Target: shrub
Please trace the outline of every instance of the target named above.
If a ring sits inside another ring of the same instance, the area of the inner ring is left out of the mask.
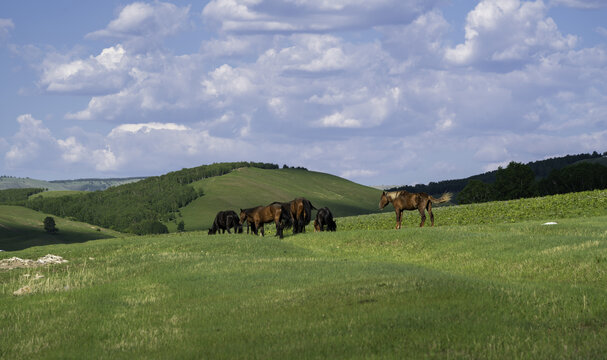
[[[156,220],[144,220],[130,226],[128,230],[132,233],[139,235],[158,234],[164,234],[169,232],[167,226]]]
[[[44,228],[46,232],[53,234],[57,232],[60,229],[56,228],[56,224],[53,217],[47,216],[44,220]]]

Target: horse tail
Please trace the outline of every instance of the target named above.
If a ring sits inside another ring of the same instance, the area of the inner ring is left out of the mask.
[[[430,195],[429,194],[429,198],[432,203],[441,203],[450,201],[452,197],[452,193],[448,192],[446,192],[439,198],[438,199],[433,197]]]

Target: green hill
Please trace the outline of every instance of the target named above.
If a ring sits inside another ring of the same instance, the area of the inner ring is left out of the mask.
[[[246,208],[261,205],[266,205],[274,201],[289,201],[297,197],[304,197],[310,200],[316,208],[328,207],[336,217],[366,214],[377,212],[380,190],[354,183],[348,180],[332,175],[318,172],[294,169],[275,169],[239,168],[225,175],[208,178],[192,183],[196,190],[204,190],[204,196],[198,198],[180,210],[182,217],[177,217],[176,222],[183,220],[187,231],[205,229],[211,226],[217,211],[231,209],[238,212],[240,208]],[[168,223],[169,229],[174,232],[176,228],[175,223]]]
[[[59,230],[57,234],[49,234],[45,232],[43,225],[44,218],[50,215],[19,206],[0,205],[0,250],[9,251],[19,250],[35,246],[41,246],[55,244],[65,244],[82,242],[92,240],[118,237],[122,237],[121,233],[84,223],[72,221],[54,216],[53,217]]]

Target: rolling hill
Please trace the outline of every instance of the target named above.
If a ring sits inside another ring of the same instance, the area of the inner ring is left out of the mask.
[[[59,231],[55,234],[49,234],[45,232],[43,225],[43,221],[47,214],[39,212],[20,206],[0,205],[0,250],[11,251],[25,249],[34,246],[42,246],[56,244],[62,244],[77,243],[92,240],[119,237],[123,236],[121,233],[80,222],[68,220],[57,216],[53,216]]]
[[[252,167],[237,169],[225,175],[202,179],[191,184],[195,189],[204,191],[204,196],[198,198],[180,210],[182,217],[177,217],[176,222],[184,220],[186,231],[206,229],[211,226],[217,211],[231,209],[239,213],[239,208],[246,208],[262,205],[266,205],[274,201],[289,201],[297,197],[307,197],[316,208],[328,207],[336,217],[366,214],[378,212],[378,202],[381,191],[370,187],[364,186],[336,176],[324,173],[295,169],[261,169]],[[176,225],[173,221],[167,224],[170,231],[175,231]]]

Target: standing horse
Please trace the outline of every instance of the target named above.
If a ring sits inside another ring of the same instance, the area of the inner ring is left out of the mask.
[[[312,218],[311,211],[316,209],[311,203],[310,201],[304,198],[297,198],[286,204],[288,204],[290,210],[290,214],[293,222],[293,233],[300,233],[305,232],[305,226],[309,224]]]
[[[315,231],[324,231],[326,226],[328,231],[336,231],[337,226],[330,211],[327,207],[325,207],[318,210],[314,223],[314,227]]]
[[[257,235],[261,225],[261,235],[265,237],[264,224],[274,221],[276,225],[277,236],[283,239],[283,223],[287,215],[288,217],[288,210],[280,203],[273,203],[267,206],[262,206],[246,209],[240,209],[240,226],[246,221],[251,225],[253,233]]]
[[[209,235],[216,234],[220,229],[224,234],[226,230],[230,233],[230,228],[234,228],[234,233],[242,233],[242,227],[238,221],[238,216],[233,210],[227,210],[218,212],[216,216],[212,226],[208,232]]]
[[[400,229],[402,213],[405,210],[413,210],[417,209],[420,212],[421,218],[420,228],[424,225],[426,218],[425,211],[427,210],[430,215],[431,222],[431,226],[434,226],[434,216],[432,212],[432,203],[440,203],[449,201],[453,197],[451,193],[447,192],[437,199],[425,193],[410,193],[406,191],[395,191],[393,192],[383,192],[380,199],[379,206],[381,210],[389,203],[393,204],[396,214],[396,229]]]

